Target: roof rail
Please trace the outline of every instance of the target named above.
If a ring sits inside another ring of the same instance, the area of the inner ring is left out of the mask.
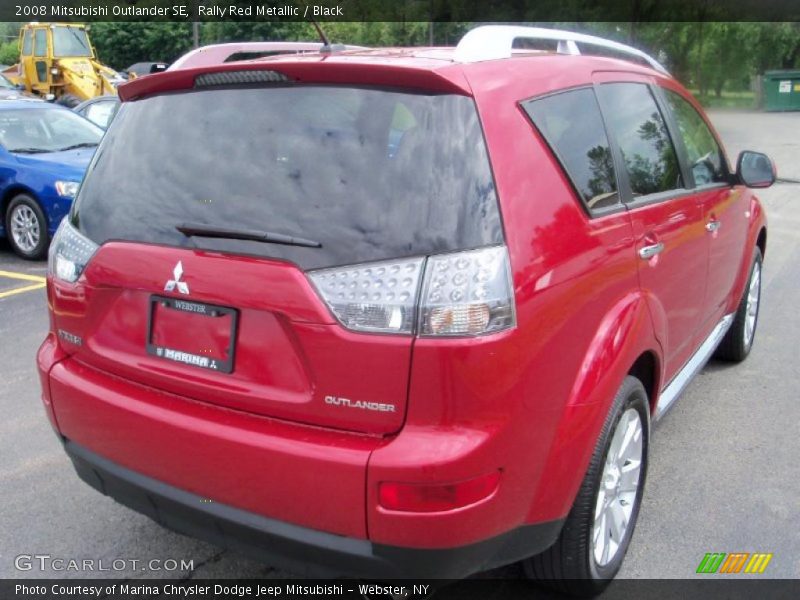
[[[235,42],[229,43],[207,45],[193,50],[180,57],[169,67],[169,71],[220,64],[225,62],[236,54],[257,54],[262,53],[266,55],[295,54],[307,52],[313,53],[322,51],[324,44],[315,42]],[[341,48],[345,50],[364,49],[361,47],[348,45]]]
[[[485,25],[471,30],[464,35],[456,47],[455,56],[459,62],[476,62],[506,58],[511,58],[514,41],[518,39],[543,40],[552,40],[557,42],[557,52],[562,54],[581,55],[578,43],[605,48],[627,55],[639,58],[661,73],[669,74],[665,67],[651,56],[633,47],[603,38],[564,30],[519,26],[495,25]]]

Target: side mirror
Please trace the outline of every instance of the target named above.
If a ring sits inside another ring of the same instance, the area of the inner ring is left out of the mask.
[[[738,181],[751,188],[766,188],[771,186],[775,182],[777,175],[776,170],[774,165],[766,154],[750,151],[742,151],[737,160],[736,174]]]

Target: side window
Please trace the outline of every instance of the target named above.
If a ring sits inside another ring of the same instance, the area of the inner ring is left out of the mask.
[[[114,115],[116,103],[111,101],[103,101],[99,102],[96,102],[86,107],[83,116],[98,125],[104,128],[107,128]]]
[[[47,55],[47,50],[46,29],[36,29],[34,36],[34,55],[38,57]]]
[[[669,90],[664,90],[666,99],[677,123],[680,134],[686,150],[688,161],[691,168],[696,186],[727,181],[727,169],[722,151],[707,124],[693,106],[678,94]]]
[[[637,83],[613,83],[600,85],[598,91],[601,103],[611,135],[615,137],[622,153],[632,192],[634,197],[668,191],[684,187],[675,150],[662,115],[648,86]]]
[[[32,42],[31,31],[30,29],[26,29],[23,35],[22,54],[23,55],[27,56],[31,55],[32,47]]]
[[[588,209],[593,212],[619,205],[619,199],[613,160],[608,140],[594,91],[590,88],[583,88],[523,102],[522,106],[556,155]]]

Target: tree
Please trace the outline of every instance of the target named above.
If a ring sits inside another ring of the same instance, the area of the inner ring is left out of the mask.
[[[18,62],[19,56],[18,43],[14,41],[10,42],[7,42],[0,44],[0,65],[12,65]]]
[[[20,23],[0,23],[0,65],[11,65],[17,63],[19,58],[18,39]]]
[[[96,22],[91,25],[90,35],[99,59],[113,68],[121,70],[134,63],[155,61],[171,62],[192,48],[192,31],[190,23],[164,22]]]
[[[736,87],[746,87],[753,70],[752,51],[753,53],[754,29],[753,24],[732,22],[718,22],[708,24],[708,36],[705,54],[696,58],[703,63],[703,69],[707,76],[707,84],[714,92],[717,98],[721,97],[723,88],[727,82],[736,82]]]
[[[238,41],[245,41],[316,40],[318,36],[310,23],[296,22],[255,22],[233,21],[214,21],[201,24],[201,39],[203,44],[220,43]]]
[[[753,50],[753,59],[756,69],[760,73],[770,69],[789,69],[797,67],[800,62],[800,23],[754,23],[752,33],[754,37]]]

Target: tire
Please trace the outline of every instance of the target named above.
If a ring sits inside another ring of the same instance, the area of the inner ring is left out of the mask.
[[[80,104],[82,100],[73,94],[63,94],[56,100],[56,104],[59,104],[71,109],[75,108],[79,104]]]
[[[649,442],[649,408],[647,394],[641,382],[633,377],[627,376],[615,397],[601,432],[586,474],[569,515],[555,544],[543,553],[523,561],[523,568],[527,576],[561,592],[576,596],[592,596],[601,592],[618,572],[628,548],[636,523],[643,493],[647,467],[647,453]],[[638,444],[623,446],[616,445],[626,436],[618,437],[626,430],[634,431],[638,422]],[[611,537],[604,534],[612,531],[611,514],[627,516],[627,523]],[[621,464],[628,469],[629,476],[623,479],[615,469]],[[626,447],[625,455],[616,461],[613,454]],[[596,514],[599,500],[608,507]],[[638,455],[638,474],[630,466],[637,462]],[[609,548],[607,556],[603,551],[605,547]],[[594,541],[596,533],[598,540],[597,546]],[[607,540],[606,546],[598,543]],[[610,452],[613,445],[615,452]],[[613,499],[607,502],[610,495]]]
[[[49,243],[47,220],[41,208],[34,198],[26,194],[19,194],[13,198],[9,204],[5,217],[5,224],[7,237],[14,252],[24,259],[37,260],[45,256]]]
[[[757,328],[760,305],[761,293],[762,267],[763,261],[760,248],[756,247],[754,253],[747,284],[744,291],[731,326],[716,351],[715,357],[730,362],[741,362],[748,356],[752,348]]]

